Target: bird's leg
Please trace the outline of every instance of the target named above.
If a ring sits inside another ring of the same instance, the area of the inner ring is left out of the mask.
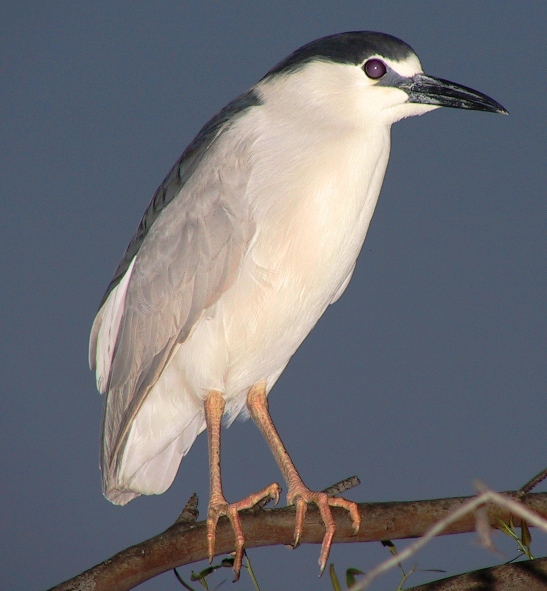
[[[278,484],[274,483],[260,491],[251,495],[236,503],[228,503],[223,494],[221,477],[220,454],[220,443],[221,421],[225,406],[225,402],[221,393],[217,391],[210,391],[206,399],[204,407],[208,434],[210,470],[210,496],[207,521],[208,554],[210,563],[214,555],[217,522],[220,516],[226,515],[231,522],[235,537],[235,556],[233,568],[235,573],[235,581],[239,578],[242,563],[244,543],[244,537],[238,513],[241,510],[251,508],[260,501],[267,498],[278,502],[281,489]]]
[[[330,507],[340,507],[349,511],[355,534],[358,530],[361,522],[357,504],[342,498],[330,497],[325,492],[315,492],[306,487],[294,465],[276,429],[268,410],[267,395],[264,381],[252,387],[247,398],[247,403],[251,416],[260,429],[269,445],[284,477],[288,485],[287,500],[289,505],[293,504],[296,508],[296,520],[294,546],[298,546],[301,536],[308,503],[315,503],[318,507],[326,529],[325,535],[323,539],[319,562],[321,575],[326,565],[335,531],[335,524]]]

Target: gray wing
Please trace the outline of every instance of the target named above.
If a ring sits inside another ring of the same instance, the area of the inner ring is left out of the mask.
[[[148,232],[165,207],[177,196],[199,167],[205,155],[225,131],[243,114],[251,108],[263,104],[253,88],[233,100],[227,105],[204,126],[186,149],[157,190],[125,252],[103,297],[99,309],[103,306],[112,290],[117,286],[127,271],[134,257],[137,253]]]
[[[231,142],[224,133],[208,150],[180,190],[162,209],[146,232],[135,255],[126,264],[125,273],[118,274],[117,285],[109,289],[111,297],[117,288],[122,286],[126,273],[130,274],[121,303],[107,314],[108,297],[104,300],[92,333],[90,354],[93,362],[108,345],[106,333],[115,332],[115,344],[109,359],[108,376],[102,376],[107,396],[103,418],[103,434],[102,465],[105,473],[115,470],[119,455],[136,414],[179,344],[183,342],[206,309],[215,303],[234,281],[254,231],[254,225],[244,198],[250,173],[246,153],[247,142]],[[101,323],[106,321],[114,327],[101,332]],[[119,321],[111,322],[118,312]]]

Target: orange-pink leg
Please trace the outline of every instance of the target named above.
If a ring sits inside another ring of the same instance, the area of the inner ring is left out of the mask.
[[[225,402],[221,392],[211,390],[205,402],[205,415],[208,432],[210,471],[210,496],[207,521],[207,532],[209,561],[211,562],[214,555],[216,532],[216,527],[220,516],[226,515],[231,522],[235,537],[235,556],[233,568],[235,573],[235,581],[239,578],[242,563],[244,543],[244,537],[238,513],[241,510],[251,508],[264,498],[272,499],[277,504],[281,490],[278,484],[274,483],[260,491],[250,495],[246,498],[236,503],[228,503],[223,494],[221,478],[220,455],[220,441],[221,421],[225,406]]]
[[[275,427],[268,410],[267,395],[264,381],[256,385],[249,391],[247,403],[251,416],[262,432],[278,464],[288,486],[287,503],[296,507],[296,520],[294,546],[298,546],[301,536],[308,503],[315,503],[318,507],[326,529],[319,560],[320,574],[324,571],[328,558],[335,531],[335,524],[330,507],[340,507],[346,509],[350,514],[355,534],[359,529],[361,520],[357,504],[342,498],[330,497],[325,493],[312,491],[305,486],[288,453]]]

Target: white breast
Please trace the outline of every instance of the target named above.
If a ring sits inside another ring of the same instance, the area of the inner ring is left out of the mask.
[[[260,380],[267,379],[269,388],[337,293],[351,272],[364,240],[377,201],[389,155],[389,130],[381,128],[371,131],[377,135],[374,142],[367,141],[361,130],[350,129],[344,137],[336,130],[306,130],[268,125],[268,111],[259,110],[254,121],[249,117],[244,121],[255,129],[265,128],[253,146],[253,170],[246,197],[256,223],[257,230],[237,282],[195,328],[190,339],[180,348],[171,370],[182,372],[195,391],[205,393],[210,389],[223,390],[227,399],[244,396],[249,387]],[[364,150],[365,145],[377,146],[374,152]]]

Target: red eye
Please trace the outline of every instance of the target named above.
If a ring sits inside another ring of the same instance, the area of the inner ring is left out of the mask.
[[[375,80],[380,78],[384,76],[387,70],[386,65],[381,60],[377,59],[370,59],[364,64],[363,69],[368,77]]]

